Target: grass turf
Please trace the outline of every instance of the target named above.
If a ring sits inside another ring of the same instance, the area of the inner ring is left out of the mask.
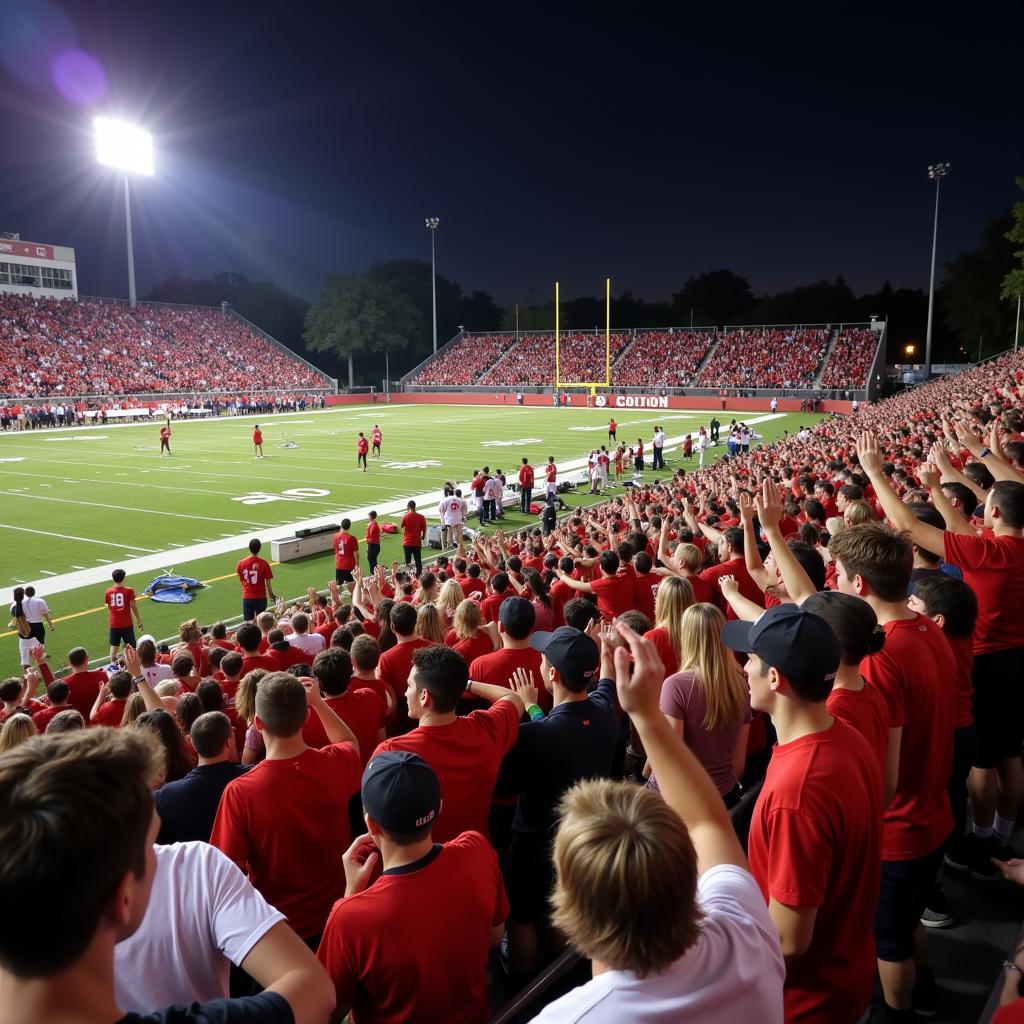
[[[189,606],[140,604],[146,630],[161,638],[175,634],[179,622],[194,615],[204,623],[239,615],[241,599],[233,565],[245,552],[243,542],[216,556],[186,562],[178,551],[200,542],[219,542],[326,515],[334,517],[433,491],[446,479],[465,482],[479,466],[501,467],[512,479],[523,455],[538,467],[552,454],[561,466],[607,440],[608,409],[376,405],[259,418],[249,417],[172,423],[172,457],[159,458],[158,423],[0,434],[0,537],[5,555],[0,566],[0,587],[49,578],[59,585],[62,574],[120,563],[153,552],[165,553],[165,566],[211,583]],[[97,657],[106,646],[105,582],[54,594],[39,583],[58,627],[48,640],[52,660],[62,664],[65,651],[81,643]],[[649,438],[659,422],[671,438],[695,431],[713,415],[707,411],[619,410],[619,439]],[[322,588],[334,573],[330,552],[275,566],[275,592],[293,598],[312,584]],[[356,432],[369,432],[379,422],[384,435],[381,460],[370,459],[366,474],[356,468]],[[755,429],[769,441],[821,417],[791,414],[760,422]],[[16,671],[18,657],[12,631],[3,632],[2,672]],[[265,460],[254,459],[250,432],[257,421],[263,429]],[[383,535],[382,561],[402,557],[398,537]],[[127,580],[140,594],[156,572],[146,572]],[[514,512],[506,524],[509,530],[537,522]],[[361,539],[363,515],[357,515],[352,530]],[[681,454],[671,451],[668,471],[680,464]],[[749,421],[769,414],[765,412],[734,414]],[[586,493],[572,497],[572,503],[587,503]],[[380,519],[397,522],[401,512]],[[422,509],[430,520],[435,507]],[[718,415],[727,423],[733,412]]]

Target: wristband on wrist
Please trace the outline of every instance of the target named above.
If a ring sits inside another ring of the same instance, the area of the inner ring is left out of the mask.
[[[982,447],[979,453],[979,457],[983,459],[991,454],[991,449],[988,447]]]
[[[526,709],[526,711],[532,721],[536,721],[545,717],[543,710],[537,704],[531,704]]]

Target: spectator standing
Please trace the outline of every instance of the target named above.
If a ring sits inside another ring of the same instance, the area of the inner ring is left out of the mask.
[[[113,586],[106,591],[104,600],[109,612],[109,629],[110,661],[115,663],[121,644],[135,646],[136,640],[132,622],[133,616],[140,631],[144,628],[138,608],[134,590],[123,585],[126,575],[125,570],[119,568],[114,570],[112,574]]]
[[[529,513],[535,476],[534,468],[530,464],[528,458],[523,457],[521,467],[518,474],[520,489],[520,507],[521,513],[525,515]]]
[[[370,510],[368,517],[365,538],[367,560],[369,573],[373,574],[376,569],[381,547],[381,529],[377,519],[377,510]]]
[[[46,631],[42,621],[45,620],[51,631],[55,628],[48,605],[44,599],[36,595],[35,588],[30,585],[25,587],[23,605],[24,614],[30,628],[31,635],[41,644],[45,644]]]
[[[258,614],[266,611],[268,600],[275,600],[272,586],[269,581],[274,577],[269,563],[259,556],[262,545],[260,539],[254,538],[249,543],[249,556],[239,561],[236,566],[236,572],[241,583],[242,597],[242,618],[247,622],[254,620]]]
[[[416,511],[416,501],[410,500],[407,505],[408,510],[402,519],[400,525],[403,531],[402,542],[404,557],[406,568],[414,561],[416,574],[420,575],[422,571],[422,546],[427,530],[426,519]]]
[[[358,563],[358,554],[359,546],[358,541],[350,532],[352,523],[350,519],[345,518],[340,522],[341,530],[334,536],[333,543],[335,558],[335,579],[338,584],[347,584],[351,590],[354,580],[353,573]]]

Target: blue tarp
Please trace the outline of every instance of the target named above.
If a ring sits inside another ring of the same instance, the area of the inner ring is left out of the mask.
[[[170,573],[164,573],[154,579],[143,592],[154,601],[162,603],[171,603],[182,604],[191,602],[194,596],[192,591],[204,587],[200,580],[190,577],[177,575]]]

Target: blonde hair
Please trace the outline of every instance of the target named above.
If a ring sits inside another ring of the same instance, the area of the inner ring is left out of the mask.
[[[716,606],[698,602],[683,613],[683,637],[680,669],[693,671],[705,697],[706,711],[702,725],[708,732],[741,725],[747,711],[748,691],[744,677],[736,660],[722,642],[720,634],[726,618]]]
[[[465,598],[464,592],[458,582],[454,579],[447,579],[442,586],[436,604],[441,611],[449,620],[453,619],[458,608]]]
[[[658,586],[655,604],[655,627],[666,629],[671,648],[676,654],[677,660],[681,660],[682,653],[682,622],[685,611],[694,604],[694,595],[692,585],[685,579],[678,577],[665,577]]]
[[[132,724],[145,710],[145,703],[141,693],[136,692],[131,694],[126,702],[120,724],[121,727],[126,727]]]
[[[482,624],[483,620],[481,609],[478,604],[470,599],[464,599],[459,604],[455,612],[453,623],[453,629],[460,640],[474,639]]]
[[[702,555],[700,550],[697,546],[690,543],[683,543],[676,546],[674,554],[677,565],[680,565],[689,572],[694,573],[699,569],[702,563]]]
[[[437,607],[432,604],[425,604],[418,607],[415,631],[414,635],[438,644],[444,644],[445,631],[441,614]]]
[[[844,520],[841,516],[834,516],[826,519],[825,529],[830,537],[836,536],[846,528],[846,524]]]
[[[845,510],[843,516],[844,522],[850,526],[857,526],[866,523],[874,523],[878,521],[873,511],[867,501],[863,499],[859,499],[850,503]]]
[[[10,716],[0,729],[0,754],[13,750],[38,733],[30,715],[18,713]]]
[[[553,850],[557,879],[552,898],[553,922],[581,952],[615,970],[629,970],[641,978],[662,971],[681,957],[698,940],[702,914],[696,899],[697,859],[689,833],[679,816],[653,790],[607,779],[580,782],[565,794],[560,804],[560,821]]]
[[[197,619],[193,619],[182,622],[179,628],[179,636],[181,643],[187,645],[201,640],[202,636],[202,632]]]
[[[255,707],[255,700],[258,683],[267,673],[265,669],[254,669],[243,676],[236,691],[234,702],[236,712],[239,718],[249,724],[254,720],[256,712]]]

